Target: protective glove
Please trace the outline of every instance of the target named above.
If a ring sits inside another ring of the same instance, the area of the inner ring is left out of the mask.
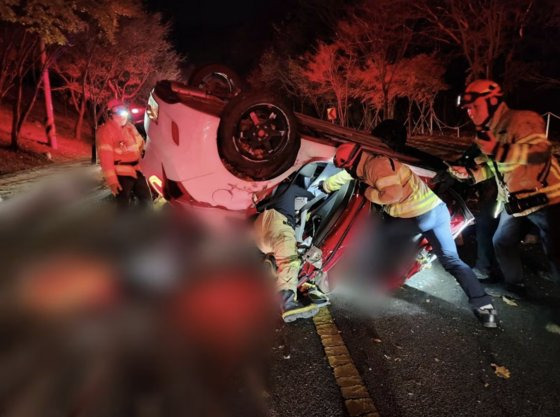
[[[467,182],[472,180],[471,174],[467,168],[463,166],[449,166],[447,172],[448,170],[449,174],[458,180]]]
[[[108,185],[114,197],[115,196],[122,190],[122,188],[119,182],[115,182],[117,183],[112,183]]]

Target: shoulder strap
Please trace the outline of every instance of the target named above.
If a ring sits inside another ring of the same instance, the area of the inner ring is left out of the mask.
[[[509,191],[504,179],[504,177],[500,171],[499,172],[498,166],[496,162],[493,158],[490,158],[492,162],[495,172],[496,177],[498,178],[500,187],[502,188],[504,192],[509,193]]]
[[[542,171],[539,174],[537,178],[541,183],[544,187],[548,186],[547,178],[551,168],[553,155],[552,156],[552,151],[551,149],[551,153],[545,164]]]

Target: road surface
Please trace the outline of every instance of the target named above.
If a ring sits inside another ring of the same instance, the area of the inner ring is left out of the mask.
[[[501,324],[497,330],[483,329],[472,314],[458,285],[436,262],[433,267],[416,275],[397,291],[382,296],[341,288],[332,295],[332,304],[315,320],[300,321],[280,327],[276,335],[267,382],[263,388],[268,411],[273,417],[354,416],[360,415],[389,417],[438,416],[558,416],[560,401],[560,335],[545,330],[550,305],[560,305],[560,291],[539,272],[545,260],[537,244],[524,246],[523,255],[526,265],[530,300],[513,303],[509,300],[495,299]],[[38,180],[53,172],[60,173],[77,168],[88,172],[100,181],[98,168],[80,163],[43,168],[0,178],[0,194],[5,200],[25,192]],[[467,230],[461,251],[464,259],[473,263],[475,246],[472,230]],[[109,194],[100,184],[94,191],[97,200]]]

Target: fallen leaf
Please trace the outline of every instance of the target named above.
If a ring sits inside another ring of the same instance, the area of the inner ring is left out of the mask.
[[[491,365],[494,369],[495,374],[500,378],[509,379],[511,375],[510,376],[510,372],[506,367],[497,365],[498,364],[491,363]]]
[[[548,332],[559,334],[560,334],[560,325],[558,325],[554,323],[548,323],[545,328]]]
[[[507,304],[511,306],[518,306],[518,304],[513,300],[505,296],[502,296],[502,300]]]

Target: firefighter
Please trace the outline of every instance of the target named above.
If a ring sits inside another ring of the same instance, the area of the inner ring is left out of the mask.
[[[267,205],[267,209],[260,213],[254,224],[254,228],[256,243],[261,252],[274,256],[277,270],[276,275],[276,283],[281,299],[282,318],[286,322],[291,322],[298,319],[312,317],[319,311],[319,307],[328,304],[328,298],[314,285],[307,286],[306,291],[307,299],[303,303],[302,294],[298,294],[298,278],[301,265],[301,261],[298,253],[295,229],[296,221],[296,211],[309,200],[314,198],[313,194],[297,184],[281,184],[271,202]]]
[[[133,195],[137,198],[140,204],[145,206],[151,203],[151,195],[147,183],[138,166],[143,153],[144,141],[134,126],[128,120],[128,109],[122,101],[113,98],[107,103],[108,119],[96,132],[96,145],[105,182],[115,197],[120,208],[129,207]]]
[[[443,267],[454,276],[468,297],[474,313],[484,327],[497,328],[497,312],[472,270],[459,257],[451,231],[449,211],[446,206],[438,197],[410,168],[396,160],[385,156],[377,156],[364,151],[357,144],[347,143],[338,147],[334,159],[334,164],[343,170],[325,180],[322,185],[325,192],[331,192],[338,189],[345,183],[355,178],[370,186],[365,191],[365,197],[373,203],[382,206],[385,213],[399,230],[401,235],[413,236],[420,233],[427,238]],[[387,136],[383,140],[390,146],[391,137]]]
[[[494,177],[498,187],[498,203],[499,223],[493,238],[493,245],[504,280],[503,288],[487,290],[493,296],[508,295],[512,297],[521,298],[526,295],[525,290],[519,244],[524,234],[524,221],[528,220],[539,229],[540,237],[550,261],[550,268],[553,276],[558,282],[560,259],[559,250],[560,226],[560,167],[556,159],[552,154],[551,145],[546,136],[544,121],[537,113],[530,111],[511,110],[503,100],[503,91],[495,81],[479,79],[469,84],[460,98],[459,105],[467,111],[469,117],[476,127],[476,137],[474,141],[483,153],[476,168],[450,167],[450,173],[458,178],[476,183]]]

